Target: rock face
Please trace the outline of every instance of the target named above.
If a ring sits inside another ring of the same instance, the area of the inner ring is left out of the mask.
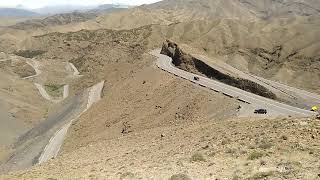
[[[245,79],[243,79],[229,75],[219,71],[208,65],[204,62],[182,51],[177,44],[169,40],[167,40],[163,45],[161,53],[170,56],[173,60],[173,64],[179,68],[196,74],[203,75],[208,77],[236,87],[255,94],[272,99],[277,99],[276,95],[266,88],[252,81]]]

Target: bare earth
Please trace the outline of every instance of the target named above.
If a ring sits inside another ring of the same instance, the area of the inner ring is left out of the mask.
[[[262,1],[248,0],[165,0],[157,3],[114,12],[108,12],[92,16],[85,13],[75,13],[59,15],[30,21],[19,19],[0,20],[0,123],[4,125],[0,127],[0,162],[4,164],[17,150],[14,145],[18,137],[39,124],[51,123],[49,116],[60,115],[56,112],[74,98],[79,97],[84,90],[101,81],[105,82],[102,95],[102,99],[72,123],[57,157],[24,170],[8,172],[0,175],[0,179],[176,179],[320,179],[320,158],[320,120],[315,117],[303,118],[288,116],[279,118],[256,115],[252,115],[254,107],[249,110],[238,100],[189,82],[159,69],[155,64],[156,59],[148,53],[166,43],[168,38],[195,58],[201,59],[212,67],[228,75],[251,80],[255,79],[266,88],[264,92],[276,94],[282,102],[308,110],[313,105],[319,105],[318,99],[312,93],[320,93],[320,41],[319,30],[320,4],[318,0],[266,0]],[[34,83],[41,84],[50,95],[57,95],[56,99],[62,99],[62,86],[70,85],[69,97],[63,101],[55,102],[49,101],[42,97]],[[42,145],[46,145],[52,130],[61,129],[62,125],[54,121],[51,128],[40,137]],[[201,75],[190,61],[185,61],[183,65],[186,70]],[[190,56],[177,51],[176,60],[191,60]],[[20,169],[15,166],[16,162],[12,162],[13,169]],[[302,90],[293,90],[287,86],[291,86]],[[271,81],[275,81],[286,85],[276,84]],[[304,90],[312,92],[305,95]],[[37,66],[36,70],[29,64]]]

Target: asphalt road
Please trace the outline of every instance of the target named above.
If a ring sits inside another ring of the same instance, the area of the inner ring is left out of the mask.
[[[60,128],[75,118],[87,108],[87,104],[88,94],[83,93],[75,96],[66,101],[62,106],[53,113],[44,121],[43,121],[38,125],[20,137],[14,145],[15,152],[11,156],[6,162],[0,165],[0,173],[4,173],[9,171],[25,169],[33,165],[38,163],[38,160],[44,149],[47,145],[49,141],[56,132]]]
[[[217,92],[220,92],[227,96],[238,99],[238,100],[249,104],[253,107],[258,108],[264,108],[268,110],[268,114],[274,116],[284,116],[307,117],[312,116],[316,113],[306,110],[302,109],[285,104],[266,98],[257,95],[237,88],[220,82],[185,71],[175,67],[172,63],[172,59],[165,55],[160,54],[161,49],[157,49],[149,53],[157,57],[158,57],[156,64],[159,68],[175,75],[182,78],[190,81],[199,85],[213,90]],[[199,77],[199,81],[194,80],[194,77]],[[254,110],[252,109],[252,115]]]
[[[20,136],[15,142],[13,146],[14,152],[4,163],[0,164],[0,173],[3,173],[11,171],[24,169],[40,162],[44,162],[49,159],[57,156],[66,134],[73,120],[75,120],[95,102],[100,99],[100,96],[104,83],[102,82],[87,91],[70,98],[60,104],[58,108],[53,113],[49,114],[48,118],[35,127]],[[41,84],[35,83],[35,84],[41,95],[43,97],[47,100],[52,101],[57,103],[63,100],[55,100],[49,95]],[[28,79],[33,78],[41,74],[39,61],[29,60],[26,62],[35,69],[36,74],[23,79]],[[69,85],[64,85],[63,99],[67,98],[69,94]],[[73,70],[78,74],[78,70],[73,66]],[[96,91],[100,91],[97,96]],[[16,130],[20,130],[17,127]]]
[[[316,105],[320,105],[320,95],[303,90],[293,87],[274,81],[266,79],[265,78],[256,76],[250,73],[245,71],[241,71],[238,69],[216,58],[209,58],[203,55],[199,54],[190,54],[194,57],[204,62],[215,69],[223,73],[236,77],[249,80],[261,85],[267,88],[277,96],[283,102],[292,106],[304,109],[310,110],[312,106]]]
[[[49,142],[45,147],[39,158],[38,164],[39,163],[40,164],[47,161],[48,160],[57,156],[59,152],[64,140],[68,130],[72,123],[74,121],[77,119],[85,112],[95,103],[99,101],[101,98],[101,94],[103,90],[104,85],[104,81],[101,82],[89,88],[88,92],[88,96],[87,100],[86,105],[82,112],[78,114],[75,118],[72,119],[64,125],[53,135],[49,141]]]

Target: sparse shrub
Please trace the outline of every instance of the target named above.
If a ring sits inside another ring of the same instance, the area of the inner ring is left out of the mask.
[[[253,176],[247,179],[251,180],[257,180],[266,179],[266,178],[271,176],[274,175],[274,171],[271,171],[267,172],[259,172],[253,175]]]
[[[230,144],[231,140],[227,138],[225,139],[223,139],[221,143],[221,145],[223,145]]]
[[[48,84],[46,84],[45,87],[46,91],[51,95],[55,97],[61,96],[62,94],[62,88],[64,85]]]
[[[264,156],[264,153],[256,151],[254,151],[251,153],[250,154],[248,158],[249,160],[253,160],[258,159]]]
[[[191,162],[202,162],[206,161],[204,157],[201,153],[194,153],[196,154],[192,155],[191,160]]]
[[[215,152],[211,152],[207,155],[210,157],[213,157],[217,154]]]
[[[233,175],[232,180],[240,180],[242,178],[238,175]]]
[[[41,55],[45,53],[45,51],[39,50],[22,50],[14,52],[15,55],[27,58],[33,58],[37,56]]]
[[[184,174],[175,174],[177,175],[173,175],[168,179],[171,180],[191,180],[191,179],[188,175]]]
[[[261,160],[260,163],[261,166],[265,166],[267,163],[265,160]]]
[[[281,138],[283,140],[288,140],[288,137],[284,135],[282,135]]]
[[[247,154],[247,151],[245,150],[240,150],[240,152],[238,153],[242,154],[240,155]]]
[[[258,147],[262,149],[269,149],[274,146],[273,145],[271,142],[261,142]]]
[[[119,179],[121,180],[130,179],[134,178],[134,174],[130,172],[126,172],[126,173],[121,174]]]
[[[227,154],[236,154],[237,150],[233,148],[228,148],[226,151]]]

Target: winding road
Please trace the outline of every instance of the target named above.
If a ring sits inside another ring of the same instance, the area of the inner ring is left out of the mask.
[[[69,95],[69,85],[65,85],[63,89],[63,99],[54,99],[49,95],[41,84],[35,82],[34,84],[39,91],[40,95],[45,99],[56,103],[61,102],[60,106],[43,121],[38,125],[19,137],[17,141],[13,146],[15,150],[6,162],[0,165],[0,173],[7,172],[15,170],[19,170],[30,167],[33,165],[42,163],[52,158],[57,156],[62,145],[68,130],[72,123],[76,120],[94,104],[101,99],[101,95],[104,85],[104,80],[81,93],[79,93],[63,102]],[[40,63],[34,60],[27,60],[27,63],[35,69],[36,74],[23,79],[31,79],[37,77],[42,73],[40,69]],[[68,64],[73,73],[74,76],[81,76],[76,68],[70,63]]]
[[[99,101],[101,98],[101,94],[103,90],[104,85],[104,81],[101,82],[91,87],[88,91],[88,98],[85,109],[73,119],[72,119],[68,122],[59,130],[55,133],[49,141],[41,155],[38,162],[40,164],[45,162],[48,160],[57,156],[59,152],[64,140],[68,130],[73,122],[76,120],[85,112],[95,103]]]
[[[150,52],[150,54],[157,57],[156,65],[161,69],[182,78],[190,81],[204,87],[208,88],[217,92],[220,92],[227,96],[237,99],[240,101],[251,105],[253,108],[251,112],[253,115],[254,108],[264,108],[268,110],[268,115],[273,116],[286,116],[305,117],[314,116],[316,113],[306,110],[302,109],[285,104],[263,97],[257,95],[237,88],[220,82],[209,78],[200,76],[180,69],[176,67],[172,64],[172,59],[165,55],[160,54],[161,49],[157,49]],[[199,77],[199,80],[194,80],[194,77]]]
[[[9,159],[5,163],[0,165],[0,173],[5,172],[16,170],[19,170],[30,167],[35,164],[37,164],[39,158],[41,154],[51,138],[56,132],[60,128],[75,118],[86,109],[87,101],[88,97],[88,93],[84,92],[69,99],[65,102],[51,114],[49,114],[48,118],[27,132],[23,135],[19,137],[17,141],[13,146],[15,150]]]
[[[86,90],[82,93],[78,94],[62,104],[59,108],[44,121],[20,137],[14,146],[15,151],[6,163],[0,165],[0,173],[7,172],[15,170],[19,170],[30,167],[33,165],[38,164],[45,162],[50,159],[57,156],[62,145],[68,130],[72,123],[76,120],[94,104],[100,100],[102,91],[104,86],[104,81],[101,82]]]

